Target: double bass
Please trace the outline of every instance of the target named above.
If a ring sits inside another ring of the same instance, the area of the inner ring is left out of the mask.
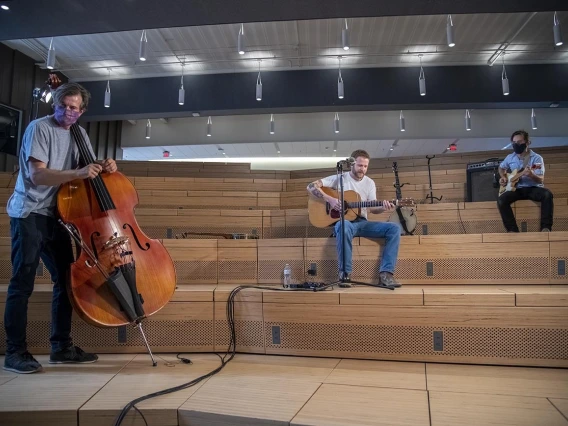
[[[135,219],[134,208],[138,203],[138,195],[131,182],[120,172],[98,174],[94,179],[74,180],[62,185],[57,194],[57,208],[61,223],[76,242],[78,255],[75,262],[71,264],[68,293],[72,304],[78,315],[89,324],[100,327],[114,327],[132,324],[139,329],[154,365],[156,364],[141,325],[142,320],[157,312],[169,302],[175,290],[176,274],[173,262],[168,252],[160,241],[151,239],[142,232]],[[82,166],[94,163],[95,159],[92,154],[78,124],[73,124],[70,129],[73,138],[78,147]]]

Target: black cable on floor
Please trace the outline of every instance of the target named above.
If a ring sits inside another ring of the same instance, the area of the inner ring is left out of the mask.
[[[135,405],[149,399],[172,393],[189,388],[218,373],[233,359],[236,353],[236,335],[234,315],[234,302],[235,298],[240,291],[244,289],[256,289],[276,291],[324,291],[327,287],[308,289],[303,288],[295,289],[289,289],[248,285],[235,287],[228,296],[226,313],[229,329],[230,341],[226,352],[223,356],[216,354],[221,360],[221,365],[212,371],[189,382],[139,397],[131,401],[123,408],[115,421],[114,426],[120,426],[126,416],[131,409],[135,409],[142,417],[147,426],[149,426],[143,414]]]

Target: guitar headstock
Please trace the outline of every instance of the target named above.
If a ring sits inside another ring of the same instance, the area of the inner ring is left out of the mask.
[[[412,207],[416,206],[416,205],[415,201],[411,198],[405,198],[403,199],[397,200],[393,200],[393,204],[394,204],[398,207]]]

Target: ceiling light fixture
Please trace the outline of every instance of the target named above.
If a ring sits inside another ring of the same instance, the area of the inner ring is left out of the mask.
[[[109,68],[108,71],[109,75],[108,77],[107,84],[104,97],[104,106],[105,108],[109,108],[111,104],[111,99],[110,80],[111,68]]]
[[[55,65],[56,56],[55,51],[53,44],[54,40],[52,36],[50,43],[46,62],[46,68],[49,69],[54,69]]]
[[[507,77],[505,66],[505,62],[504,59],[505,55],[503,52],[502,58],[503,62],[502,79],[502,87],[503,95],[507,96],[510,92],[509,87],[509,81]]]
[[[143,30],[142,33],[140,41],[139,52],[139,59],[142,61],[146,61],[147,57],[147,43],[148,45],[146,30]]]
[[[238,49],[238,53],[241,55],[245,54],[245,43],[244,28],[244,24],[241,24],[238,35],[238,41],[237,39]]]
[[[557,12],[555,10],[553,18],[553,26],[554,42],[555,46],[562,46],[563,44],[562,35],[561,30],[560,23],[557,16]]]
[[[184,105],[185,99],[184,79],[184,69],[185,63],[181,63],[181,72],[180,87],[178,91],[178,104],[180,105]]]
[[[471,131],[472,126],[471,125],[471,118],[469,109],[466,109],[465,116],[465,125],[466,131]]]
[[[350,49],[349,40],[349,30],[347,22],[347,19],[344,20],[345,24],[345,28],[342,28],[342,42],[343,50],[347,51],[348,50]]]
[[[211,116],[208,117],[207,126],[207,137],[211,137],[212,135],[212,121]]]
[[[452,19],[451,15],[447,15],[447,25],[446,29],[447,37],[447,43],[449,47],[453,47],[455,46],[454,35],[454,28]]]
[[[341,61],[342,57],[340,55],[338,58],[338,98],[343,100],[344,96],[344,83],[342,78],[341,69]]]
[[[532,108],[531,115],[531,126],[533,130],[536,130],[538,128],[537,123],[537,118],[535,113],[534,108]]]
[[[334,124],[334,131],[335,133],[339,133],[339,116],[337,112],[335,113]]]
[[[271,135],[275,134],[275,123],[273,114],[271,114],[270,119],[270,133]]]
[[[403,114],[403,112],[401,109],[399,118],[400,130],[401,132],[405,132],[405,118]]]
[[[256,99],[257,101],[261,101],[262,99],[262,87],[261,72],[260,68],[261,64],[261,60],[258,60],[258,69],[259,69],[257,78],[256,87]]]
[[[426,85],[425,74],[422,65],[422,54],[419,54],[420,65],[419,84],[420,95],[425,97],[426,93]]]
[[[145,137],[146,139],[150,139],[151,137],[151,124],[150,119],[147,120],[146,129],[146,133]]]

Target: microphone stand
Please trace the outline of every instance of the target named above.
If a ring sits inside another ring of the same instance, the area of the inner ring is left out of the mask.
[[[394,287],[385,286],[380,284],[372,284],[351,280],[350,278],[346,278],[345,267],[345,213],[347,209],[344,199],[343,167],[346,161],[339,161],[337,164],[337,174],[339,182],[339,200],[342,207],[339,212],[340,214],[340,231],[342,240],[342,267],[339,273],[340,275],[338,280],[329,284],[322,288],[320,290],[337,285],[341,288],[350,288],[354,285],[362,285],[387,289],[394,290]]]

